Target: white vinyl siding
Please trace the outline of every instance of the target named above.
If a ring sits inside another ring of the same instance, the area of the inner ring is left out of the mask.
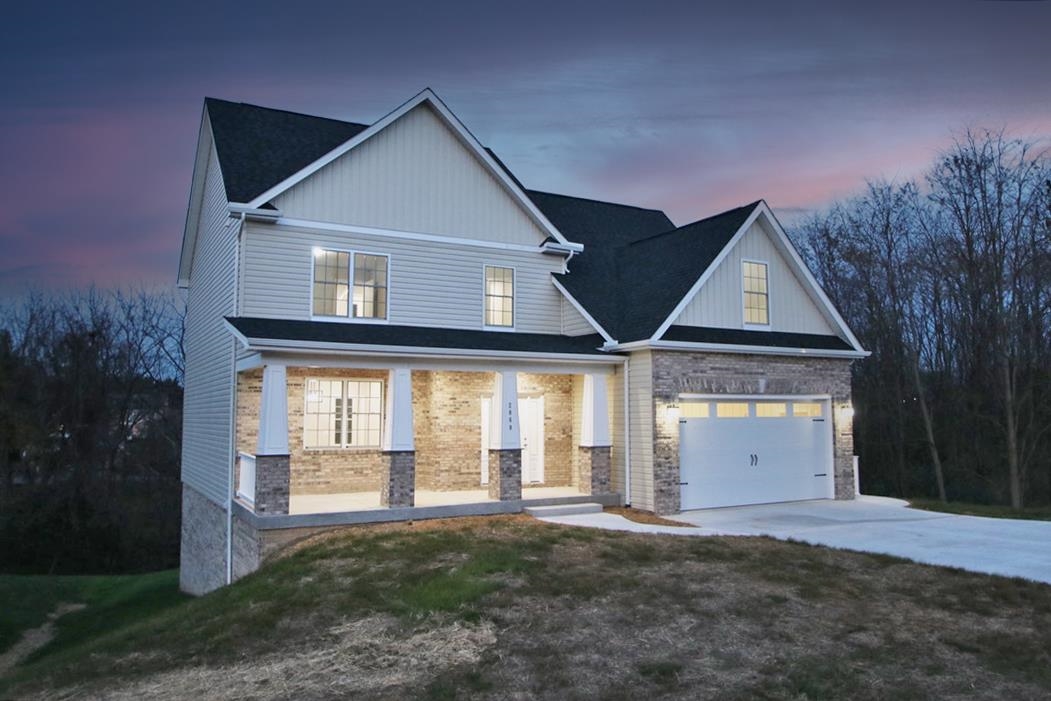
[[[650,351],[641,351],[630,354],[629,402],[629,419],[631,462],[631,503],[633,507],[649,510],[654,509],[654,488],[653,483],[654,459],[654,433],[655,429],[653,387],[652,374],[653,370],[652,355]]]
[[[745,328],[743,312],[743,264],[744,260],[763,261],[768,264],[769,314],[770,329],[776,331],[821,334],[836,334],[820,307],[794,273],[762,224],[758,220],[744,235],[673,323],[679,325],[726,328]]]
[[[233,397],[233,366],[234,339],[225,327],[223,317],[234,313],[235,269],[238,223],[228,218],[226,197],[218,162],[209,138],[209,150],[197,239],[190,275],[187,303],[185,337],[186,358],[182,456],[182,480],[216,504],[225,504],[228,497],[228,484],[232,445],[230,426]]]
[[[366,234],[328,231],[280,225],[257,224],[249,222],[245,233],[244,286],[241,315],[274,318],[310,319],[312,248],[358,250],[387,255],[390,261],[388,319],[391,324],[472,329],[483,328],[483,265],[501,264],[515,269],[515,331],[559,334],[561,326],[561,295],[551,282],[551,273],[561,271],[562,258],[533,251],[502,250]]]
[[[568,300],[563,297],[561,301],[562,315],[562,334],[569,336],[581,336],[594,334],[598,332]]]
[[[287,217],[530,245],[539,245],[548,234],[540,229],[500,181],[489,172],[429,106],[422,105],[410,111],[383,130],[273,200]]]

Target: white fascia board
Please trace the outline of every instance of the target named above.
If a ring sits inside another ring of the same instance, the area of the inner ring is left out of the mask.
[[[492,176],[496,178],[527,213],[539,227],[562,244],[571,244],[534,204],[525,193],[489,155],[473,135],[430,88],[426,88],[372,125],[342,144],[263,193],[247,204],[252,207],[258,207],[271,200],[385,129],[394,122],[422,103],[427,102],[465,145],[471,150]]]
[[[617,342],[587,311],[565,288],[557,279],[552,276],[551,280],[553,284],[572,305],[599,334],[610,344],[616,344]]]
[[[243,216],[248,220],[275,223],[282,217],[282,210],[252,207],[242,203],[229,203],[228,210],[231,216],[239,218]]]
[[[800,347],[759,346],[739,344],[725,344],[681,341],[654,340],[644,340],[611,346],[610,351],[630,351],[648,349],[690,350],[721,353],[832,358],[864,358],[870,355],[868,351],[798,348]]]
[[[204,182],[213,148],[210,123],[206,107],[202,107],[202,112],[190,190],[178,271],[177,286],[181,288],[188,288],[198,233],[200,214],[204,192]]]
[[[862,346],[847,324],[803,261],[795,247],[766,203],[762,200],[760,207],[767,220],[777,235],[780,246],[794,265],[798,274],[806,281],[812,291],[820,301],[827,314],[857,352],[869,355]]]
[[[448,244],[456,246],[489,248],[501,250],[534,253],[539,251],[538,247],[529,245],[500,242],[399,230],[353,225],[340,224],[282,216],[274,222],[276,225],[299,229],[308,229],[316,231],[327,231],[356,234],[378,237],[413,240]]]
[[[718,255],[700,276],[684,297],[680,301],[649,340],[653,341],[659,340],[676,319],[696,296],[701,288],[741,239],[759,215],[761,211],[761,204],[757,206]]]

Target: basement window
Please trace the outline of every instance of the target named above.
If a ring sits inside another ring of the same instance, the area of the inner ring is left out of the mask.
[[[380,448],[383,404],[383,382],[378,380],[340,380],[313,378],[307,380],[304,417],[304,447],[311,449]]]

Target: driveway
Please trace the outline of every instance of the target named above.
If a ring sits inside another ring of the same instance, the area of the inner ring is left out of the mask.
[[[949,566],[979,572],[1024,578],[1051,584],[1051,522],[998,519],[937,513],[907,508],[907,502],[883,497],[862,496],[852,501],[827,500],[701,510],[686,512],[668,518],[693,525],[697,529],[651,526],[629,522],[611,514],[591,514],[544,519],[562,523],[633,531],[685,535],[721,535],[766,536],[844,549],[893,555],[928,564]]]

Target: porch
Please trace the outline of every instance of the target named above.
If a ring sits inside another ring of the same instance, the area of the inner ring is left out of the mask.
[[[357,514],[345,522],[391,520],[394,510],[403,518],[426,518],[426,513],[473,513],[486,504],[482,512],[509,513],[531,504],[571,503],[583,500],[620,503],[611,486],[610,422],[606,367],[586,368],[556,365],[518,369],[507,364],[464,370],[416,366],[376,367],[375,363],[348,358],[319,365],[293,364],[260,357],[257,367],[241,368],[238,375],[236,425],[239,454],[235,471],[235,499],[244,511],[258,517],[280,517],[282,522],[319,514],[326,520]]]

